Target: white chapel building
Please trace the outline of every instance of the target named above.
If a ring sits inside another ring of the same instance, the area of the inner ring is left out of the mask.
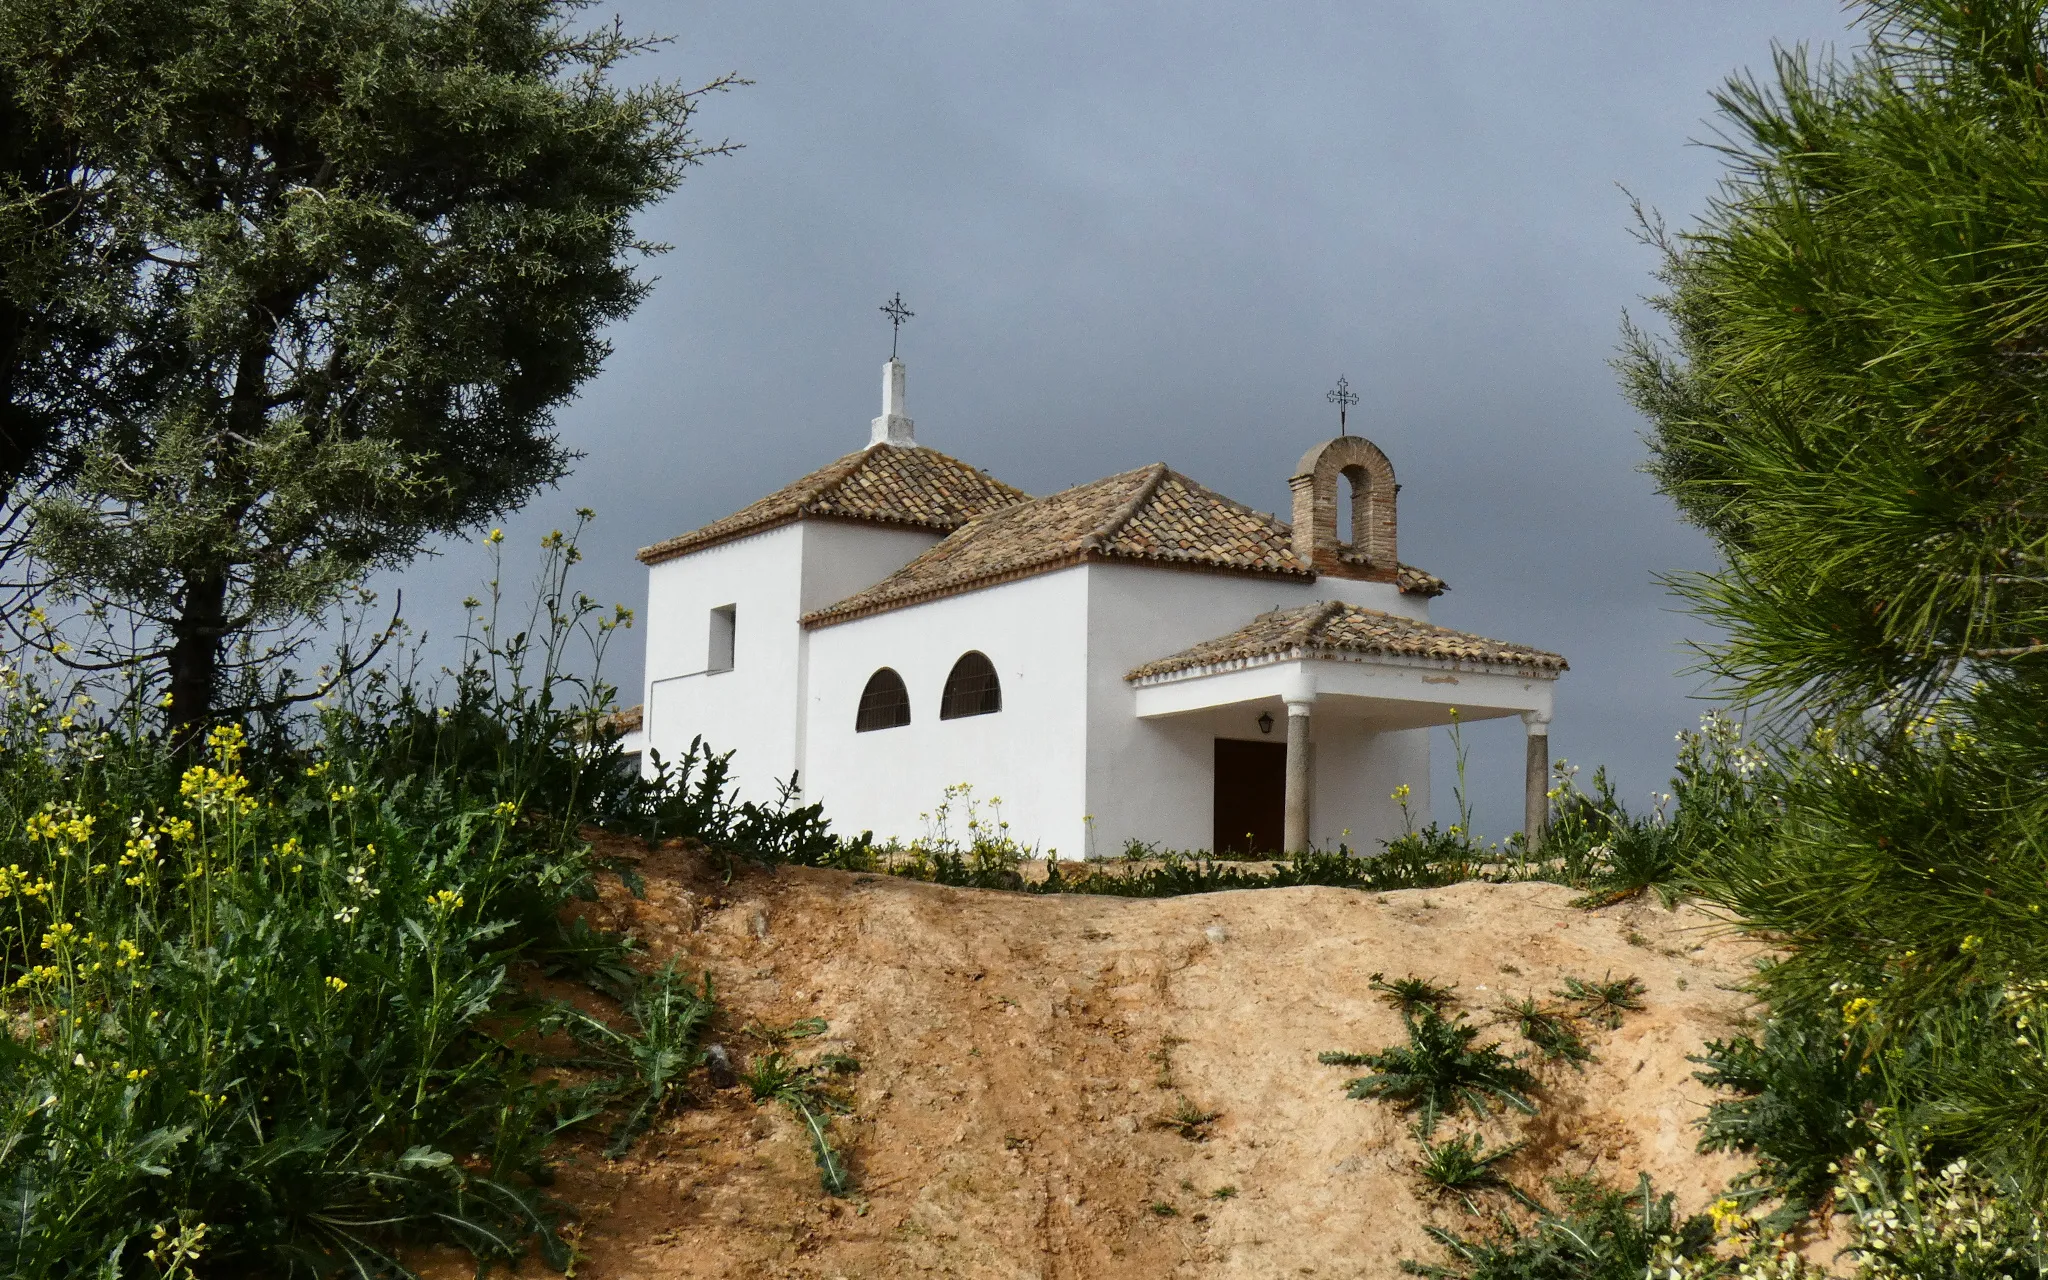
[[[1403,830],[1395,789],[1406,783],[1411,811],[1429,814],[1430,726],[1519,715],[1527,727],[1528,828],[1541,838],[1553,689],[1567,663],[1558,655],[1431,625],[1428,608],[1445,583],[1396,559],[1396,477],[1385,455],[1365,438],[1343,435],[1310,449],[1292,473],[1292,523],[1248,508],[1159,463],[1035,498],[918,441],[904,409],[904,365],[893,357],[883,368],[884,405],[865,448],[832,461],[736,513],[638,552],[649,570],[644,697],[626,749],[679,759],[695,737],[732,756],[741,796],[766,800],[793,774],[838,830],[912,841],[952,784],[971,783],[978,798],[1000,797],[1011,836],[1063,857],[1112,856],[1129,838],[1179,850],[1275,851],[1344,846],[1368,854]],[[1340,541],[1340,505],[1348,504],[1352,541]]]

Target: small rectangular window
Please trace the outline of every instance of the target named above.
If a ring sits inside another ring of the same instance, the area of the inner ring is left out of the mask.
[[[712,673],[730,671],[734,665],[736,618],[736,605],[728,604],[711,609],[710,614],[709,644],[706,670]]]

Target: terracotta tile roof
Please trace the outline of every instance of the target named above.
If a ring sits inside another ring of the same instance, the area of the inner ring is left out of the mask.
[[[981,515],[887,579],[804,619],[806,626],[823,626],[1089,560],[1126,560],[1310,579],[1315,575],[1295,553],[1289,524],[1245,507],[1158,463]],[[1438,595],[1444,588],[1440,579],[1403,567],[1402,589]]]
[[[638,559],[649,565],[808,516],[866,521],[952,532],[976,515],[1027,500],[1029,496],[952,457],[921,446],[876,445],[838,459],[733,514],[691,532],[639,550]]]
[[[1441,578],[1409,565],[1399,564],[1397,568],[1397,584],[1402,593],[1419,595],[1429,598],[1440,596],[1449,590],[1448,584]]]
[[[1569,669],[1565,659],[1556,654],[1465,633],[1342,602],[1332,601],[1262,614],[1238,630],[1136,668],[1125,677],[1134,682],[1199,668],[1253,662],[1263,658],[1289,659],[1297,657],[1394,656],[1507,667],[1554,676]]]

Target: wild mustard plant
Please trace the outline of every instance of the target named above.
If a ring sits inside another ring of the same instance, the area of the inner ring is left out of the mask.
[[[0,1228],[0,1275],[397,1275],[396,1248],[409,1239],[449,1240],[504,1261],[535,1245],[559,1265],[568,1261],[544,1194],[550,1136],[614,1095],[568,1098],[508,1036],[520,1025],[515,962],[614,964],[621,944],[562,930],[559,911],[591,874],[576,826],[594,816],[594,798],[622,786],[613,743],[588,732],[595,675],[570,676],[563,647],[597,612],[554,577],[536,630],[470,654],[445,701],[416,686],[360,674],[317,714],[277,732],[219,724],[183,753],[158,736],[154,689],[102,690],[99,698],[10,669],[0,672],[0,1142],[10,1210]],[[548,548],[552,575],[574,547],[565,537]]]

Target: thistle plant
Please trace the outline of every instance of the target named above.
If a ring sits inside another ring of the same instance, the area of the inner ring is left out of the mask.
[[[1564,1011],[1539,1004],[1533,996],[1504,1004],[1499,1012],[1502,1020],[1513,1024],[1521,1036],[1537,1049],[1545,1060],[1565,1063],[1576,1069],[1594,1056],[1570,1015]]]
[[[1489,1149],[1480,1133],[1474,1132],[1451,1138],[1440,1144],[1432,1144],[1426,1136],[1416,1134],[1422,1153],[1415,1163],[1417,1175],[1431,1190],[1458,1196],[1469,1211],[1476,1211],[1474,1196],[1485,1191],[1513,1191],[1503,1172],[1498,1166],[1519,1152],[1525,1144],[1517,1142]]]
[[[1347,1097],[1390,1101],[1404,1109],[1419,1112],[1417,1132],[1424,1139],[1432,1135],[1439,1120],[1466,1110],[1483,1120],[1506,1108],[1533,1115],[1537,1108],[1527,1095],[1535,1088],[1536,1078],[1493,1043],[1472,1047],[1479,1032],[1460,1015],[1449,1020],[1432,1008],[1403,1016],[1409,1042],[1371,1053],[1325,1052],[1317,1059],[1325,1065],[1369,1066],[1373,1073],[1346,1081]]]
[[[1382,973],[1376,972],[1369,976],[1369,988],[1407,1016],[1428,1008],[1440,1012],[1455,1000],[1456,983],[1446,986],[1412,975],[1387,981]]]
[[[1552,993],[1576,1005],[1579,1016],[1610,1030],[1620,1027],[1625,1012],[1639,1011],[1644,1007],[1641,999],[1647,988],[1633,974],[1616,980],[1610,972],[1598,981],[1568,975],[1563,978],[1563,986]]]
[[[756,1104],[783,1104],[800,1124],[812,1149],[822,1189],[832,1196],[846,1196],[853,1190],[853,1180],[842,1155],[831,1139],[831,1115],[848,1110],[847,1104],[831,1089],[827,1076],[848,1069],[858,1069],[858,1064],[842,1055],[828,1055],[816,1063],[799,1065],[778,1050],[756,1055],[741,1076]]]

